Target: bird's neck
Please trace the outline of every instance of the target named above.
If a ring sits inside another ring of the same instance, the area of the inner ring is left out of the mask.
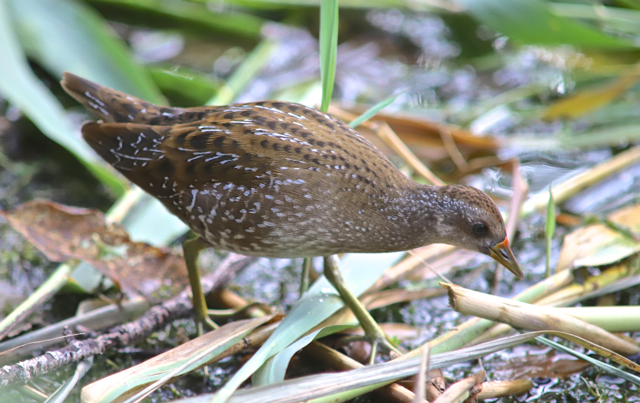
[[[442,196],[442,187],[417,184],[412,181],[408,181],[412,183],[401,187],[397,194],[387,200],[384,219],[387,220],[387,231],[394,234],[395,240],[388,248],[396,250],[406,250],[433,243],[442,243],[442,236],[439,232],[442,220],[446,220],[447,208],[447,199]]]

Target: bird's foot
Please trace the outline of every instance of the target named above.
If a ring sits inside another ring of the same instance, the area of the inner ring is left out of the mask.
[[[366,339],[371,343],[371,353],[369,359],[370,364],[374,362],[377,352],[380,347],[386,351],[393,352],[402,355],[402,353],[389,341],[384,332],[359,300],[346,286],[339,270],[339,264],[337,256],[334,255],[325,257],[324,262],[325,266],[324,271],[325,276],[338,292],[341,298],[354,314],[364,330]]]
[[[403,354],[388,338],[384,332],[373,318],[369,316],[371,320],[365,324],[361,320],[361,324],[365,333],[365,339],[371,344],[371,349],[368,361],[369,365],[374,364],[379,350],[384,353],[389,353],[390,356],[394,354],[399,357]]]
[[[201,282],[199,268],[197,264],[197,259],[200,251],[207,247],[206,243],[200,238],[186,240],[183,244],[183,252],[191,286],[193,307],[195,311],[195,318],[197,325],[197,330],[198,336],[203,335],[205,324],[208,330],[213,330],[219,327],[208,315],[206,303]]]

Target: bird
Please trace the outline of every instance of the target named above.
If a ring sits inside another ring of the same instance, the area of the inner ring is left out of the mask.
[[[405,175],[365,138],[345,123],[320,111],[300,104],[280,101],[266,101],[218,106],[207,106],[184,108],[159,106],[65,72],[61,84],[68,93],[100,120],[86,123],[81,128],[83,138],[100,156],[128,179],[158,200],[211,247],[244,255],[275,258],[325,257],[325,267],[330,261],[326,257],[346,253],[374,253],[404,251],[435,243],[443,243],[489,255],[521,279],[523,273],[511,250],[500,211],[487,194],[473,187],[461,185],[438,186],[419,184]]]

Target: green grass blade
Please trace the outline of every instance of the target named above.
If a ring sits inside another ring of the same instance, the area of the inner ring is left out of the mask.
[[[152,80],[147,70],[136,63],[122,40],[118,39],[104,18],[87,6],[78,2],[66,0],[8,0],[9,9],[23,49],[29,58],[35,60],[55,77],[62,78],[62,71],[69,71],[81,76],[154,103],[162,103],[166,101]]]
[[[357,326],[358,325],[341,325],[329,326],[313,332],[301,338],[265,362],[252,377],[252,386],[254,387],[266,385],[284,381],[287,368],[292,357],[300,350],[310,344],[314,340]]]
[[[2,54],[0,61],[0,94],[32,120],[44,134],[63,146],[81,161],[101,180],[115,192],[122,193],[124,186],[120,178],[114,175],[113,171],[106,169],[87,144],[80,140],[75,134],[76,130],[66,118],[66,111],[45,85],[37,78],[31,69],[16,37],[6,6],[6,2],[0,2],[0,47]]]
[[[540,0],[458,0],[475,17],[482,23],[494,30],[507,36],[514,41],[523,44],[534,44],[553,45],[566,44],[595,49],[630,49],[638,46],[626,40],[606,35],[600,31],[570,19],[559,16],[553,13],[548,2]]]
[[[555,213],[555,203],[553,198],[552,187],[550,183],[549,190],[549,198],[547,208],[545,228],[546,244],[546,276],[549,277],[551,273],[550,263],[551,257],[551,243],[554,235],[556,222]]]
[[[325,373],[297,378],[271,385],[240,390],[229,399],[229,403],[293,403],[302,401],[309,402],[340,402],[379,388],[396,380],[415,375],[420,369],[421,357],[417,357],[392,361],[381,364],[364,366],[354,370],[336,373]],[[532,339],[542,332],[536,332],[520,335],[511,336],[455,351],[430,355],[430,369],[436,369],[482,357],[499,350],[516,346]],[[202,403],[211,401],[210,395],[204,395],[196,397],[178,400],[173,403]]]
[[[379,112],[394,102],[396,98],[407,91],[402,91],[404,92],[399,93],[388,98],[378,103],[367,110],[361,115],[350,123],[349,124],[353,129],[368,120],[374,116]]]
[[[226,105],[232,103],[251,80],[253,80],[271,59],[278,47],[278,41],[271,39],[265,39],[255,47],[251,53],[238,68],[234,72],[226,84],[218,90],[218,93],[207,102],[207,105]]]
[[[230,323],[189,341],[146,361],[98,380],[83,388],[83,401],[100,402],[128,402],[137,401],[172,379],[195,370],[218,357],[255,329],[269,320],[272,316],[242,320]]]
[[[178,67],[168,64],[155,65],[147,68],[155,84],[159,87],[163,94],[169,98],[172,106],[190,107],[191,106],[204,104],[215,95],[222,84],[218,81],[207,75],[185,67]]]
[[[238,37],[255,39],[260,37],[264,20],[256,16],[239,12],[216,12],[204,4],[197,4],[191,1],[184,1],[170,0],[166,1],[154,0],[84,0],[97,8],[110,19],[134,25],[142,25],[158,29],[168,30],[175,29],[190,32],[198,32],[202,34],[221,33]]]
[[[614,376],[622,378],[636,385],[640,386],[640,377],[619,369],[608,364],[595,359],[558,343],[552,341],[542,336],[536,338],[536,340],[557,350],[567,353],[598,367],[610,373]]]
[[[320,41],[319,45],[320,55],[320,62],[322,85],[322,95],[321,110],[327,113],[332,94],[334,85],[337,55],[337,49],[339,14],[338,0],[322,0],[321,5],[320,30]]]

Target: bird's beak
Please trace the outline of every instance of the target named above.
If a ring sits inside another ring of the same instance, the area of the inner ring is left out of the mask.
[[[521,280],[524,276],[522,271],[510,248],[509,243],[506,237],[504,241],[490,248],[490,256],[499,263],[505,267]]]

